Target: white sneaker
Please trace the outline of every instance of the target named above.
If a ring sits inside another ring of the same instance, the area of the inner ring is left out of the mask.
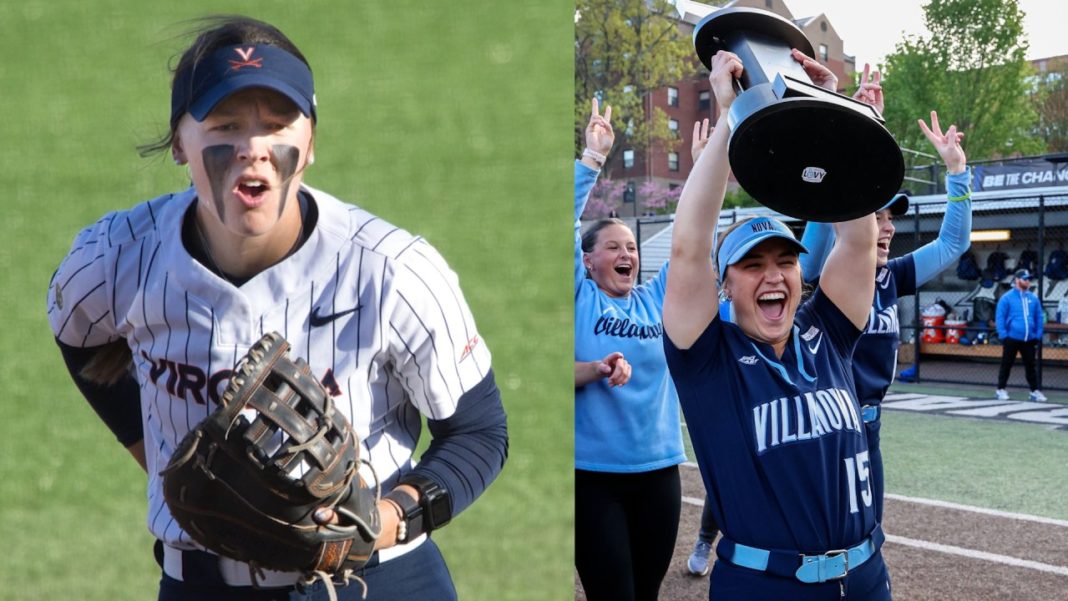
[[[1005,389],[996,389],[996,396],[997,400],[1001,400],[1003,401],[1010,400],[1010,397]]]
[[[1031,392],[1029,397],[1030,401],[1034,401],[1043,402],[1048,400],[1046,396],[1042,392],[1038,390],[1031,391]]]
[[[696,544],[693,552],[690,556],[687,563],[687,569],[691,575],[702,577],[707,575],[710,571],[709,558],[712,545],[706,541],[699,540]]]

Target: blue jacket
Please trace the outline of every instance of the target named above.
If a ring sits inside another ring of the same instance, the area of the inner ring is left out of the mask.
[[[1043,333],[1044,322],[1041,302],[1034,293],[1021,291],[1015,286],[1003,294],[998,301],[996,315],[996,325],[999,337],[1003,340],[1009,338],[1022,341],[1026,341],[1040,339]]]

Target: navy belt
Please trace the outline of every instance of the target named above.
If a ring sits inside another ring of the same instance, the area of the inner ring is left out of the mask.
[[[862,419],[864,423],[870,423],[879,419],[881,411],[881,405],[867,405],[862,408]]]
[[[807,555],[800,553],[775,550],[765,550],[736,543],[723,536],[718,544],[716,551],[719,558],[737,565],[759,571],[765,571],[782,577],[793,578],[806,583],[819,583],[846,577],[851,569],[857,568],[873,556],[880,548],[885,539],[881,526],[877,525],[871,535],[852,548],[829,551],[818,555]]]

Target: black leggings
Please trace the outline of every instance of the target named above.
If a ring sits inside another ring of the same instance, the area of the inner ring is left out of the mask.
[[[576,566],[588,601],[655,601],[673,555],[681,509],[681,484],[678,466],[673,466],[655,471],[629,474],[607,473],[576,470],[575,481],[576,514],[575,523],[575,546]]]
[[[719,529],[711,509],[711,505],[706,494],[702,511],[699,534],[699,540],[703,541],[710,544],[714,541],[718,533]]]
[[[1011,338],[1002,339],[1003,348],[997,388],[1005,389],[1017,353],[1021,355],[1024,365],[1026,378],[1031,391],[1038,390],[1038,383],[1035,365],[1037,340],[1023,341]]]

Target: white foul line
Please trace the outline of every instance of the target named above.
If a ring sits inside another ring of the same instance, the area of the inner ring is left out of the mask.
[[[1068,520],[1063,520],[1028,514],[1010,512],[932,499],[922,498],[890,493],[884,493],[885,498],[906,502],[989,515],[1003,518],[1020,520],[1068,528]],[[698,469],[698,465],[693,462],[686,462],[680,465],[684,467]],[[683,497],[684,501],[695,505],[702,506],[704,501],[690,503],[687,497]]]
[[[965,548],[887,534],[886,541],[893,543],[923,549],[1030,569],[1064,576],[1068,576],[1068,567],[1052,565],[1040,562]],[[886,497],[901,501],[929,505],[1003,517],[1068,527],[1068,522],[1039,516],[1006,512],[929,499],[917,498],[887,493]],[[681,502],[698,507],[703,507],[704,499],[683,495]]]
[[[1014,519],[1064,527],[1068,527],[1068,521],[1019,513],[1008,512],[931,499],[919,498],[889,493],[884,493],[886,498],[907,502],[990,515],[1005,518]]]
[[[885,539],[889,542],[922,549],[935,551],[974,559],[978,559],[1046,572],[1064,576],[1068,576],[1068,567],[1059,566],[997,554],[925,541],[918,540],[887,534]]]

